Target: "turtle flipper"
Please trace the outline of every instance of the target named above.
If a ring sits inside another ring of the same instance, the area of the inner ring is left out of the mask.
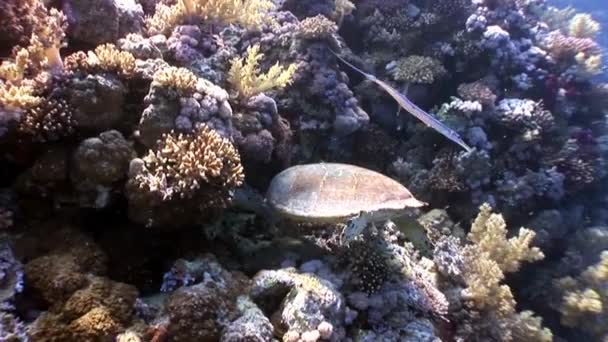
[[[350,219],[347,223],[342,233],[341,238],[342,243],[347,244],[353,240],[362,233],[370,221],[366,212],[361,212],[356,216]]]

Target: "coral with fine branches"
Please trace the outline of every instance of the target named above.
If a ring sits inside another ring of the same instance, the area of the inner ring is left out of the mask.
[[[490,206],[485,204],[480,207],[480,212],[472,225],[468,238],[473,244],[467,245],[464,249],[463,254],[465,262],[463,277],[466,287],[462,293],[467,305],[471,322],[464,324],[461,333],[466,336],[468,340],[482,340],[490,336],[497,340],[508,341],[552,341],[551,331],[542,327],[541,318],[535,317],[531,311],[517,312],[515,308],[516,303],[513,295],[508,285],[503,284],[505,273],[517,271],[523,261],[534,261],[542,259],[544,255],[537,247],[529,247],[535,234],[527,229],[521,228],[518,236],[507,239],[506,223],[501,215],[492,213]],[[485,322],[477,321],[480,319],[486,320]]]
[[[571,19],[569,27],[569,35],[573,37],[582,38],[592,38],[599,32],[601,27],[599,23],[592,19],[591,15],[583,13],[577,14]]]
[[[240,186],[244,180],[244,175],[238,152],[231,142],[221,136],[206,125],[201,125],[194,135],[174,134],[166,134],[158,144],[158,150],[149,152],[143,159],[146,171],[136,176],[135,180],[141,188],[152,193],[157,193],[165,200],[169,200],[175,197],[180,198],[191,198],[200,188],[217,188],[221,190]]]
[[[270,68],[267,73],[262,74],[258,66],[260,61],[265,56],[259,52],[260,46],[256,44],[247,48],[247,58],[236,58],[232,61],[232,65],[228,74],[228,81],[232,84],[239,95],[239,97],[247,99],[257,94],[276,88],[283,88],[291,83],[297,68],[295,64],[290,64],[286,69],[277,63]]]
[[[562,315],[561,319],[563,324],[570,327],[580,327],[599,340],[604,341],[608,339],[608,326],[605,324],[608,319],[608,251],[604,251],[601,255],[601,260],[596,264],[589,267],[577,278],[567,277],[559,280],[558,285],[564,293],[560,310]]]
[[[197,17],[205,21],[218,22],[229,24],[240,24],[247,28],[255,30],[260,28],[265,23],[271,23],[272,19],[268,16],[267,12],[274,7],[273,2],[268,0],[179,0],[176,5],[170,6],[159,3],[157,6],[155,15],[148,20],[148,28],[151,34],[163,33],[168,34],[177,25],[178,25],[188,18]]]

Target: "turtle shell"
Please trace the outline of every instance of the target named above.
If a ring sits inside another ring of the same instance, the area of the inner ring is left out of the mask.
[[[393,210],[397,212],[407,207],[419,207],[426,204],[415,198],[408,189],[398,182],[380,173],[354,165],[334,163],[319,163],[293,166],[281,172],[274,177],[268,189],[266,198],[270,206],[281,215],[296,220],[323,223],[332,223],[353,217],[361,212],[388,211]]]

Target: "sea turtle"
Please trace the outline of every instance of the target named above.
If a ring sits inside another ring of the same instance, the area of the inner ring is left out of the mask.
[[[342,223],[347,222],[347,227],[343,234],[343,238],[348,241],[360,234],[367,224],[383,221],[405,214],[407,208],[415,208],[427,205],[414,197],[408,189],[398,182],[380,173],[355,165],[335,163],[317,163],[292,166],[282,171],[273,178],[267,191],[266,198],[266,204],[274,215],[296,221],[315,223]]]

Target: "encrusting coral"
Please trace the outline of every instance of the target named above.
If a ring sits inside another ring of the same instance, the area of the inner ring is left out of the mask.
[[[297,69],[296,64],[290,64],[287,68],[280,66],[278,62],[269,69],[267,73],[262,74],[259,68],[259,62],[265,56],[260,51],[260,46],[256,44],[247,48],[247,58],[235,58],[228,73],[228,82],[232,84],[240,97],[247,99],[257,94],[276,88],[283,88],[292,83],[292,79]]]

